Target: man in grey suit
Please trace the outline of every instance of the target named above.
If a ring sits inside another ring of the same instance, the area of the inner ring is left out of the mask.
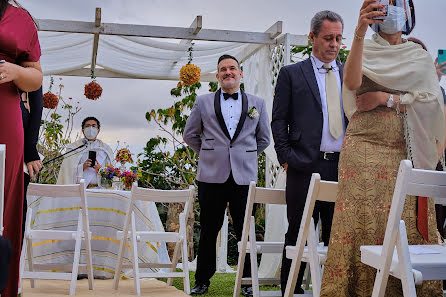
[[[240,79],[244,76],[236,58],[229,55],[222,55],[218,61],[218,69],[216,77],[222,87],[218,91],[197,97],[194,107],[187,121],[183,137],[185,142],[199,155],[199,160],[197,176],[201,232],[199,243],[195,286],[191,290],[191,295],[200,295],[206,293],[210,284],[210,279],[216,271],[216,239],[223,222],[225,211],[228,203],[237,239],[241,240],[248,189],[250,181],[257,181],[257,157],[270,143],[269,122],[264,100],[258,97],[246,93],[240,90]],[[252,288],[244,286],[241,293],[246,296],[252,295]],[[250,275],[250,266],[247,260],[244,267],[244,275]]]

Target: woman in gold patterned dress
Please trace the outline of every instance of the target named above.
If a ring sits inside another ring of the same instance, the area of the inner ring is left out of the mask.
[[[374,0],[365,0],[362,6],[350,54],[344,68],[344,79],[343,102],[346,115],[350,118],[341,152],[339,164],[339,187],[326,263],[322,283],[321,296],[330,297],[350,296],[371,297],[376,270],[360,262],[360,245],[382,245],[400,160],[411,159],[415,168],[435,169],[444,141],[444,119],[440,101],[441,93],[431,56],[418,45],[402,38],[402,34],[409,34],[415,24],[415,13],[412,0],[391,0],[385,20],[377,20],[373,17],[385,15],[380,11],[382,6]],[[427,224],[422,235],[417,228],[416,198],[408,198],[405,203],[403,215],[407,230],[409,244],[425,244],[436,240],[435,210],[430,197],[427,202]],[[427,281],[417,288],[417,296],[442,296],[441,281]],[[403,295],[400,281],[390,276],[385,296],[394,297]],[[363,40],[369,24],[376,33],[371,40]]]

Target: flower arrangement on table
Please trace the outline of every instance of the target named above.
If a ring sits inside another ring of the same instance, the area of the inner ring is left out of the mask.
[[[129,190],[132,188],[132,184],[140,177],[140,173],[136,170],[132,170],[134,171],[125,171],[121,173],[121,181],[124,186],[125,189]]]
[[[109,164],[105,165],[107,166],[101,168],[98,172],[101,180],[101,186],[107,188],[111,188],[113,179],[116,178],[120,178],[121,176],[121,170],[118,168],[116,168]]]
[[[132,155],[129,149],[127,148],[123,148],[119,150],[118,150],[116,154],[115,161],[120,163],[121,165],[121,171],[124,171],[125,169],[125,163],[133,163]]]

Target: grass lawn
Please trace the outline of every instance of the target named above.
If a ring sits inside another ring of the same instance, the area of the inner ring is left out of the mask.
[[[213,297],[232,297],[234,288],[236,273],[216,273],[211,279],[211,284],[209,288],[208,293],[200,296]],[[175,278],[173,284],[178,290],[183,290],[183,284],[181,278]],[[279,286],[261,286],[261,290],[280,290]],[[191,288],[192,288],[195,281],[195,272],[190,272]],[[167,281],[164,278],[163,281]]]

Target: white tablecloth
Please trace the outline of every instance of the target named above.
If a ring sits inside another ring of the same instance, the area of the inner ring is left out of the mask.
[[[95,277],[112,278],[114,274],[120,242],[116,239],[116,231],[122,231],[130,197],[130,191],[121,191],[97,189],[87,189],[87,201],[89,213],[90,230],[92,235],[93,268]],[[74,198],[65,198],[57,199],[41,197],[28,197],[28,205],[33,211],[32,229],[47,229],[76,230],[79,207]],[[33,241],[33,255],[35,263],[43,264],[54,263],[73,264],[74,241]],[[164,231],[163,227],[154,202],[137,201],[135,209],[136,230],[149,230]],[[139,258],[140,262],[151,263],[155,262],[170,263],[165,243],[161,242],[142,242],[138,243]],[[128,262],[130,258],[129,247],[127,246],[125,256]],[[84,251],[82,250],[81,263],[85,263]]]

